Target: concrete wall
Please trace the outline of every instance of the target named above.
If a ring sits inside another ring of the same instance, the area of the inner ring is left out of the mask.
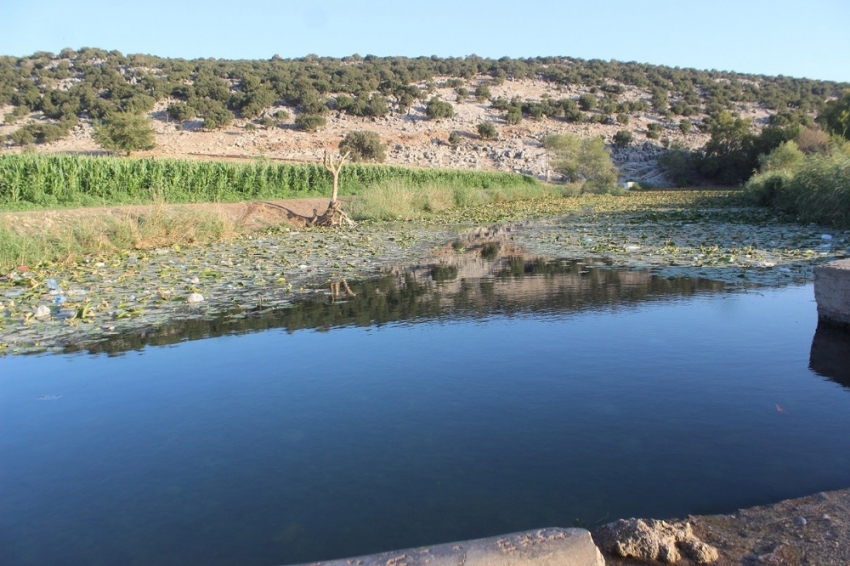
[[[850,327],[850,258],[829,263],[815,268],[814,287],[819,319],[835,325]]]
[[[389,552],[361,557],[314,563],[310,566],[504,566],[604,566],[605,562],[587,530],[577,529],[547,528],[481,539]]]

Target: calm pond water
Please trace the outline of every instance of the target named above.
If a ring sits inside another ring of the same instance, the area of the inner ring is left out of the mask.
[[[411,269],[351,287],[358,297],[334,302],[323,296],[284,311],[183,322],[139,336],[117,337],[76,354],[0,358],[0,564],[281,564],[341,557],[547,526],[594,525],[629,516],[663,517],[719,512],[850,485],[850,338],[818,326],[812,286],[733,290],[708,281],[658,279],[644,272],[588,268],[584,263],[500,259],[496,262]]]

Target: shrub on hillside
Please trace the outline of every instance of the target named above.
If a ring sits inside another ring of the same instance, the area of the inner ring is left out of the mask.
[[[436,97],[432,97],[426,105],[426,114],[429,119],[436,120],[447,118],[452,118],[454,115],[454,109],[451,103],[443,101]]]
[[[818,117],[818,121],[824,125],[828,131],[850,140],[850,89],[847,89],[839,99],[828,101],[823,110]]]
[[[295,125],[301,130],[309,132],[314,132],[325,126],[327,121],[325,117],[319,115],[301,114],[295,119]]]
[[[613,137],[614,143],[620,147],[626,147],[631,143],[633,139],[633,135],[631,131],[627,130],[619,130]]]
[[[520,123],[522,119],[522,113],[520,108],[516,106],[512,106],[508,108],[505,118],[506,122],[511,125],[515,125]]]
[[[195,108],[184,102],[176,102],[168,105],[167,110],[168,115],[173,119],[180,122],[192,119],[197,115],[197,111]]]
[[[128,155],[133,151],[153,149],[155,147],[154,132],[150,119],[140,114],[117,113],[110,116],[95,128],[94,138],[97,143],[105,149],[122,152]]]
[[[366,161],[370,161],[382,163],[386,158],[386,145],[382,143],[380,137],[377,133],[369,131],[352,131],[347,134],[339,146],[339,150],[341,154],[350,153],[351,160],[355,162]]]
[[[489,86],[486,84],[481,84],[476,88],[475,92],[475,96],[477,101],[482,102],[490,99],[492,95]]]
[[[217,101],[206,98],[200,106],[199,111],[203,118],[203,127],[209,130],[222,128],[231,124],[234,118],[233,113]]]
[[[581,110],[588,111],[593,110],[597,105],[597,98],[590,94],[582,94],[579,98],[578,104]]]
[[[493,140],[497,139],[498,135],[495,127],[492,123],[488,122],[483,122],[478,124],[477,129],[479,135],[482,139],[487,140]]]
[[[661,124],[653,122],[649,124],[648,123],[646,137],[652,139],[659,139],[663,128]]]

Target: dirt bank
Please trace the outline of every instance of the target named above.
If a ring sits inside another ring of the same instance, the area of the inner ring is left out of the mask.
[[[850,489],[820,493],[810,496],[742,510],[726,515],[691,516],[687,518],[693,527],[694,535],[717,549],[720,558],[714,563],[723,566],[804,566],[847,566],[850,562]],[[646,566],[657,562],[624,559],[605,554],[606,564],[613,566]],[[695,563],[684,557],[678,564],[690,565]]]

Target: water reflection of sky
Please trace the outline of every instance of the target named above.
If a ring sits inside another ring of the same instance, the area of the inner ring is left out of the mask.
[[[668,516],[722,511],[850,485],[850,396],[845,388],[814,373],[816,313],[811,286],[730,293],[673,294],[666,300],[601,301],[594,307],[535,316],[527,311],[489,312],[482,316],[422,318],[419,324],[391,322],[378,326],[345,325],[329,332],[273,330],[189,342],[116,357],[81,355],[0,359],[0,545],[10,563],[140,563],[277,564],[346,556],[546,526],[568,526],[627,516]]]

